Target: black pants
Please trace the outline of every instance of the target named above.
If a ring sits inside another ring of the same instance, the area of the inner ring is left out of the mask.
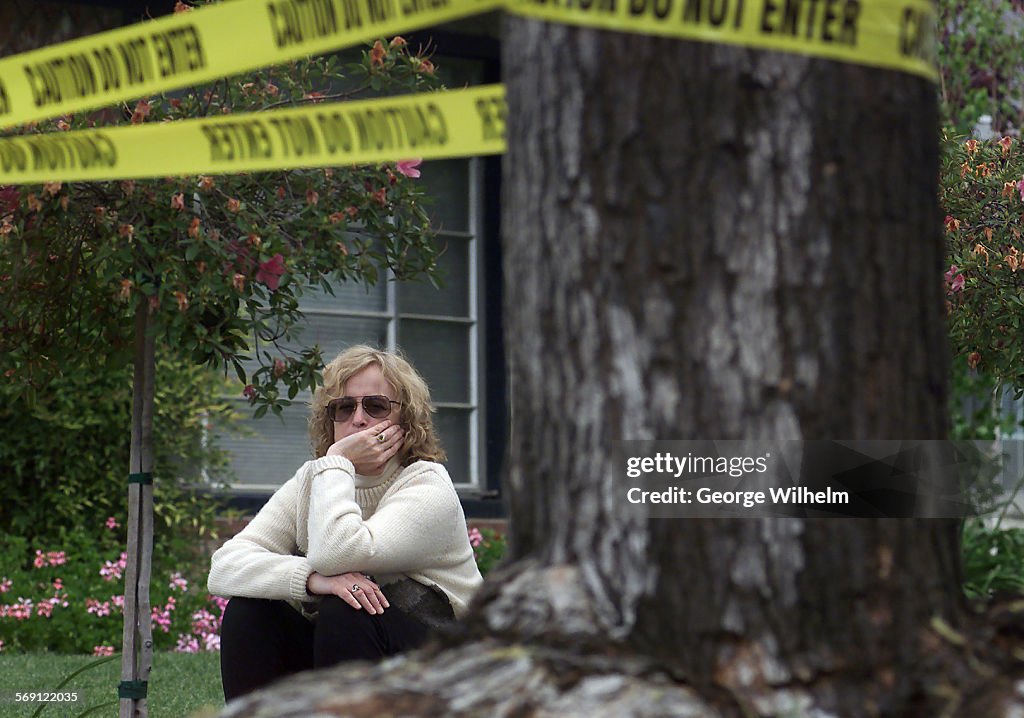
[[[386,609],[382,614],[370,615],[364,609],[356,610],[335,596],[325,596],[320,600],[318,617],[315,623],[309,621],[283,601],[239,597],[231,598],[224,612],[221,628],[221,671],[225,697],[228,701],[264,686],[277,679],[304,670],[326,667],[348,660],[375,660],[420,646],[427,639],[429,629],[420,621],[394,607]]]

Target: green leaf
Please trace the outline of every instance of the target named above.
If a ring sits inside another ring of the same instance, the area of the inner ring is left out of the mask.
[[[231,361],[237,376],[239,380],[242,384],[246,384],[246,375],[245,370],[241,363],[236,359],[232,357]]]

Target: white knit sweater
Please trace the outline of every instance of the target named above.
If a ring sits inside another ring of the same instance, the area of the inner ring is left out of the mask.
[[[350,460],[339,456],[327,456],[305,463],[287,483],[277,490],[250,523],[214,553],[207,588],[215,595],[287,600],[294,605],[316,599],[305,592],[307,579],[314,570],[327,576],[358,571],[373,575],[380,586],[407,577],[428,586],[435,585],[447,594],[457,618],[463,614],[471,597],[482,582],[469,541],[463,509],[444,466],[422,460],[402,469],[394,459],[379,476],[367,477],[356,474]]]

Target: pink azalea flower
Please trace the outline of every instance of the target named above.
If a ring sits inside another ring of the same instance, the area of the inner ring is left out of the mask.
[[[53,609],[53,604],[49,602],[43,602],[38,605],[36,611],[37,615],[42,617],[49,618],[51,617]]]
[[[120,525],[112,515],[106,520],[105,524],[108,529],[112,530],[119,527]]]
[[[2,580],[0,580],[0,593],[4,593],[8,592],[11,588],[13,583],[8,577],[4,576]]]
[[[33,561],[34,568],[43,568],[46,564],[46,558],[42,551],[37,549],[36,551],[36,555]]]
[[[947,286],[947,294],[951,295],[964,289],[965,281],[963,274],[959,273],[959,268],[955,265],[951,265],[949,269],[944,275]]]
[[[411,178],[419,178],[422,172],[418,169],[422,162],[422,159],[413,159],[411,160],[401,160],[397,162],[397,170],[404,175]]]
[[[14,212],[18,207],[20,200],[19,192],[17,187],[13,185],[7,185],[5,186],[0,186],[0,214],[6,214],[10,212]]]
[[[255,280],[264,284],[273,291],[278,288],[281,276],[285,275],[285,267],[283,255],[278,253],[268,261],[261,263],[259,269],[256,274]]]
[[[48,552],[46,555],[48,562],[50,566],[58,566],[66,563],[66,555],[64,551],[57,551],[55,552]]]
[[[99,657],[111,656],[114,655],[114,646],[99,645],[94,647],[93,654],[94,656]]]
[[[475,527],[469,529],[468,536],[472,547],[478,547],[483,541],[483,537],[479,530]]]

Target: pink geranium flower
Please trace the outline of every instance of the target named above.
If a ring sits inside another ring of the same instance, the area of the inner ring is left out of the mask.
[[[105,580],[110,581],[119,580],[122,576],[127,564],[127,554],[122,552],[117,562],[106,561],[103,567],[101,567],[99,573]]]
[[[195,636],[184,634],[179,634],[176,647],[174,652],[195,653],[199,651],[199,646],[198,641]]]
[[[255,277],[255,280],[264,284],[273,291],[278,288],[281,276],[285,275],[285,265],[283,255],[279,253],[265,262],[261,263]]]
[[[188,589],[188,581],[182,576],[180,572],[175,572],[171,577],[169,588],[173,590],[177,589],[185,593]]]
[[[110,601],[101,602],[95,599],[87,598],[86,601],[86,607],[87,613],[102,617],[110,615],[111,611]]]
[[[401,160],[397,162],[397,170],[404,175],[411,178],[418,178],[422,175],[419,169],[418,169],[422,162],[422,159],[414,159],[410,160]]]

